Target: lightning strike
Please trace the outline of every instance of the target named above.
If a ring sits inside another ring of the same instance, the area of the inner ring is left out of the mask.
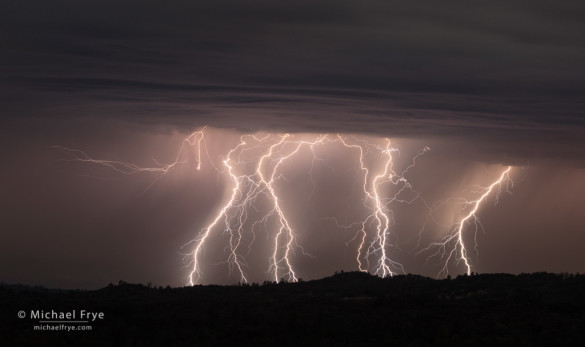
[[[453,258],[456,264],[463,263],[467,275],[470,275],[472,271],[471,261],[468,255],[468,251],[464,239],[465,227],[472,222],[475,227],[474,233],[475,247],[477,251],[477,241],[475,237],[478,231],[481,227],[477,214],[482,204],[493,191],[495,191],[495,202],[497,203],[500,195],[502,186],[506,180],[509,185],[513,185],[510,175],[512,170],[512,166],[508,166],[501,174],[498,179],[486,187],[479,187],[482,192],[480,197],[475,200],[463,200],[463,205],[472,207],[470,211],[461,219],[441,241],[433,243],[418,253],[427,251],[433,248],[437,248],[437,250],[431,257],[438,255],[445,260],[442,268],[438,276],[449,274],[448,267]]]
[[[357,269],[384,277],[406,272],[403,266],[392,258],[392,252],[396,247],[397,237],[393,229],[395,218],[391,208],[393,204],[410,204],[420,199],[424,201],[406,177],[411,169],[415,169],[417,160],[431,148],[425,147],[413,157],[407,167],[401,171],[394,170],[395,157],[400,155],[398,148],[393,147],[389,138],[382,144],[353,136],[324,134],[307,136],[288,134],[249,134],[240,136],[239,141],[221,160],[224,169],[217,168],[207,149],[204,127],[186,137],[174,161],[163,165],[154,159],[155,166],[143,167],[129,162],[93,159],[83,151],[62,147],[54,147],[67,154],[69,160],[104,166],[119,174],[132,175],[143,173],[158,174],[146,190],[177,167],[195,162],[194,170],[199,173],[202,169],[202,149],[206,155],[209,163],[220,175],[225,175],[231,189],[226,201],[194,239],[184,244],[183,249],[192,249],[185,254],[189,268],[188,285],[200,284],[204,275],[202,260],[208,241],[215,235],[225,235],[227,241],[225,263],[230,273],[236,273],[242,283],[248,282],[246,257],[251,253],[258,232],[264,231],[272,243],[266,271],[276,283],[282,280],[296,282],[299,278],[294,259],[299,255],[313,257],[303,248],[296,231],[294,221],[290,218],[284,203],[288,203],[281,193],[282,182],[286,182],[286,172],[294,158],[303,157],[311,160],[308,176],[315,188],[317,184],[311,175],[317,162],[327,165],[325,160],[319,156],[318,151],[326,146],[346,151],[350,161],[355,160],[355,169],[359,172],[361,201],[363,208],[363,218],[346,224],[340,223],[336,217],[322,218],[334,221],[337,228],[352,231],[354,236],[347,241],[345,245],[355,244],[355,260]],[[437,247],[435,255],[439,254],[446,259],[441,273],[447,274],[447,267],[452,259],[464,263],[467,274],[471,273],[471,265],[464,239],[464,232],[469,223],[475,222],[477,232],[478,222],[477,213],[485,199],[497,189],[496,199],[505,180],[511,183],[510,174],[512,168],[508,167],[494,183],[482,189],[482,195],[475,200],[465,202],[465,206],[472,207],[444,239],[434,243],[420,252]]]

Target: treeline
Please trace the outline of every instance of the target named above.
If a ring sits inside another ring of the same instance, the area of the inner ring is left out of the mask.
[[[338,272],[333,276],[319,280],[288,283],[239,284],[231,286],[199,286],[176,288],[118,282],[96,291],[68,291],[0,285],[0,302],[1,306],[0,339],[10,344],[73,344],[82,341],[86,345],[103,345],[113,341],[123,345],[330,345],[370,345],[379,343],[401,345],[576,345],[585,343],[585,275],[540,273],[513,275],[505,274],[483,274],[438,280],[415,275],[402,275],[384,279],[359,272]],[[17,318],[17,312],[35,309],[65,311],[81,309],[104,312],[105,319],[92,325],[93,331],[75,332],[33,332],[33,320]]]

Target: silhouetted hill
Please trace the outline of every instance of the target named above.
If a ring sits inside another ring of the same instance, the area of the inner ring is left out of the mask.
[[[500,274],[486,274],[439,280],[413,275],[403,275],[384,279],[359,272],[341,272],[323,279],[296,283],[271,283],[229,286],[199,286],[179,288],[158,288],[122,282],[94,291],[47,290],[42,288],[13,285],[0,285],[1,322],[0,335],[2,345],[26,345],[66,344],[103,345],[112,342],[123,345],[297,345],[369,345],[381,343],[399,345],[577,345],[585,343],[585,276],[579,275],[539,273],[518,275]],[[78,319],[81,311],[103,312],[104,317],[91,323],[92,331],[35,331],[34,327],[43,319],[29,317],[38,310],[45,312],[76,312]],[[18,319],[18,311],[24,311],[27,317]]]

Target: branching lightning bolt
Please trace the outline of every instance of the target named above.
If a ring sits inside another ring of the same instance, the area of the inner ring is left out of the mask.
[[[130,175],[141,173],[152,173],[158,175],[147,188],[179,166],[195,162],[194,170],[202,171],[202,149],[206,153],[209,163],[220,175],[225,174],[227,182],[231,188],[224,204],[194,239],[186,243],[182,248],[188,250],[185,255],[189,268],[188,284],[193,285],[202,282],[204,269],[202,262],[206,246],[214,235],[226,235],[227,241],[225,262],[230,272],[237,274],[240,282],[248,282],[246,257],[250,254],[258,232],[264,231],[272,243],[266,271],[274,281],[298,281],[298,272],[294,264],[296,252],[309,256],[299,241],[294,225],[283,204],[286,200],[279,192],[286,178],[285,173],[294,158],[309,155],[312,163],[308,173],[311,183],[316,184],[312,177],[313,168],[317,162],[326,163],[317,153],[318,149],[325,146],[334,146],[346,152],[350,161],[357,154],[355,169],[360,173],[361,200],[364,210],[363,219],[343,225],[335,217],[325,218],[333,220],[337,228],[350,229],[355,234],[346,244],[356,244],[355,255],[356,266],[360,271],[373,273],[383,277],[405,272],[401,264],[392,259],[392,251],[396,245],[396,237],[392,229],[395,219],[391,208],[393,204],[411,204],[421,196],[406,178],[410,169],[415,168],[417,159],[430,149],[426,147],[412,158],[410,164],[401,171],[394,170],[394,157],[401,153],[385,138],[385,143],[339,134],[303,135],[285,134],[243,135],[221,160],[222,170],[217,168],[207,150],[204,128],[187,135],[174,161],[169,164],[162,164],[154,159],[155,167],[142,167],[129,162],[93,159],[83,151],[61,147],[55,147],[68,155],[70,160],[104,166],[119,174]],[[433,243],[422,251],[438,248],[435,254],[445,258],[445,264],[441,272],[447,275],[447,265],[454,259],[464,264],[467,273],[471,273],[471,264],[463,237],[465,229],[473,220],[478,228],[477,212],[486,198],[496,190],[498,195],[504,181],[511,182],[509,166],[494,183],[482,189],[482,194],[477,200],[465,201],[465,206],[472,207],[444,239]]]
[[[432,256],[438,255],[445,260],[444,265],[438,275],[448,275],[448,267],[452,259],[456,259],[456,263],[463,263],[467,275],[471,275],[472,269],[471,262],[468,253],[467,247],[464,240],[464,236],[465,228],[469,223],[473,222],[475,227],[474,237],[481,225],[477,216],[477,212],[484,201],[495,191],[495,201],[498,201],[502,186],[506,181],[509,185],[513,185],[510,175],[512,170],[512,166],[508,166],[501,174],[498,179],[488,186],[481,188],[483,192],[479,198],[469,201],[464,199],[463,204],[466,206],[472,206],[471,210],[452,228],[450,233],[439,242],[435,242],[419,252],[420,253],[427,251],[433,248],[437,248],[437,250]],[[477,250],[477,240],[475,246]]]
[[[359,231],[352,240],[358,239],[358,233],[361,237],[357,252],[356,260],[360,271],[368,272],[371,257],[378,254],[378,259],[373,272],[383,277],[392,276],[398,271],[404,272],[402,265],[394,261],[388,256],[388,252],[391,220],[389,205],[396,201],[408,203],[412,201],[400,200],[399,197],[406,189],[418,195],[405,178],[406,173],[414,166],[417,158],[430,148],[425,147],[422,152],[413,158],[412,164],[400,174],[396,174],[392,169],[393,160],[392,153],[399,150],[391,146],[390,140],[386,138],[386,147],[381,147],[367,143],[351,144],[344,138],[338,135],[338,139],[345,147],[358,149],[360,166],[364,178],[362,187],[364,195],[364,206],[371,211],[360,224]],[[383,161],[383,169],[377,174],[373,174],[374,178],[370,180],[370,171],[365,163],[365,158],[371,147],[382,155]],[[383,198],[381,191],[383,185],[389,183],[397,186],[396,193],[388,198]],[[374,225],[375,233],[370,245],[366,248],[367,229],[372,224]],[[362,253],[366,254],[364,258],[367,263],[366,267],[362,262]]]

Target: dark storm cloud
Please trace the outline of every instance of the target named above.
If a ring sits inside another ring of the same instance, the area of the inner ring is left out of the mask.
[[[271,128],[292,131],[349,131],[404,136],[464,136],[489,142],[517,138],[533,143],[543,136],[576,145],[584,130],[585,52],[585,6],[579,1],[550,2],[490,1],[469,4],[465,2],[325,1],[290,2],[252,1],[173,1],[162,4],[140,1],[81,3],[70,1],[48,2],[7,3],[1,16],[3,77],[2,87],[4,108],[20,115],[30,107],[30,114],[56,115],[63,112],[63,104],[75,115],[103,114],[150,123],[156,120],[187,127],[204,124],[253,130]],[[316,116],[327,120],[315,121]]]

